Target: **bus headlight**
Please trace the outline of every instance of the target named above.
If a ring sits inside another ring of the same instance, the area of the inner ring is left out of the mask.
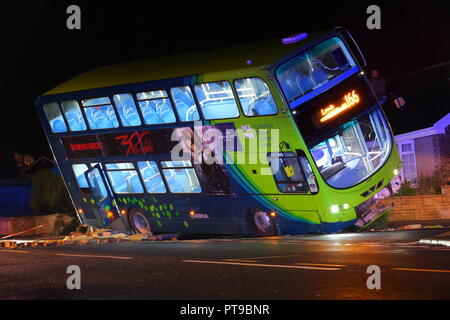
[[[399,170],[398,169],[394,169],[393,172],[394,176],[397,176],[399,174]]]
[[[338,213],[339,211],[339,206],[337,205],[332,205],[331,208],[331,212],[334,213]]]
[[[334,214],[335,214],[343,210],[347,210],[351,208],[350,204],[346,203],[339,205],[332,205],[330,208],[331,212]]]

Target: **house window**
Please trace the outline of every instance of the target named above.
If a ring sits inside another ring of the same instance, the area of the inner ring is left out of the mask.
[[[403,181],[409,181],[413,185],[417,185],[417,173],[416,166],[415,151],[413,141],[409,142],[403,143],[400,146],[400,155],[402,160],[403,166],[402,170],[401,175]]]

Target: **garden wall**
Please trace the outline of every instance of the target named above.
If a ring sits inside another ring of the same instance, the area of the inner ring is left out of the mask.
[[[390,197],[380,200],[378,203],[392,207],[392,210],[389,216],[389,222],[406,221],[418,221],[441,220],[450,220],[450,194],[443,194],[441,195],[404,196],[398,196]]]

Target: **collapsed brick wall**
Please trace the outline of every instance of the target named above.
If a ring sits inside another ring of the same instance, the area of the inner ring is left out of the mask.
[[[19,232],[34,228],[38,226],[43,225],[41,228],[29,231],[20,235],[21,237],[25,236],[46,235],[51,235],[56,232],[61,231],[64,226],[70,223],[72,218],[68,215],[62,214],[53,214],[51,215],[33,216],[0,218],[0,235],[8,235]]]

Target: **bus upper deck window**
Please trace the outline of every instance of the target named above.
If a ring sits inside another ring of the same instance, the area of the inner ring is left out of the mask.
[[[101,97],[103,98],[98,98],[82,100],[82,104],[84,108],[84,111],[91,129],[100,129],[115,128],[119,127],[118,120],[114,109],[109,98],[107,97]]]
[[[137,126],[141,125],[141,120],[136,107],[135,103],[131,94],[125,93],[127,94],[118,94],[114,95],[113,99],[118,112],[122,122],[123,126],[127,127],[132,126]]]
[[[244,79],[235,80],[235,85],[236,89],[243,111],[246,116],[255,116],[272,115],[276,114],[278,110],[275,102],[266,83],[262,79],[258,78],[248,78]]]
[[[157,91],[153,91],[138,93],[136,96],[138,100],[139,105],[145,124],[155,124],[174,123],[176,119],[171,103],[169,99],[165,90],[159,90]]]
[[[179,118],[182,121],[194,121],[200,119],[195,101],[190,88],[187,85],[182,87],[177,87],[170,90]]]
[[[61,106],[68,123],[70,131],[83,131],[87,129],[86,124],[80,109],[78,102],[75,100],[71,100],[67,101],[63,101],[61,102]]]
[[[279,66],[275,72],[283,92],[288,102],[292,102],[302,97],[303,102],[308,100],[315,96],[311,93],[319,88],[325,90],[329,86],[340,81],[344,78],[349,76],[357,71],[356,64],[341,38],[333,37],[301,52]]]
[[[51,128],[52,132],[55,133],[67,132],[67,128],[65,123],[58,105],[58,103],[47,103],[49,104],[44,104],[44,109],[46,116]]]
[[[202,112],[206,120],[215,119],[235,118],[239,116],[239,112],[232,90],[231,85],[226,81],[222,81],[218,82],[214,82],[195,85],[195,92],[201,107]]]

